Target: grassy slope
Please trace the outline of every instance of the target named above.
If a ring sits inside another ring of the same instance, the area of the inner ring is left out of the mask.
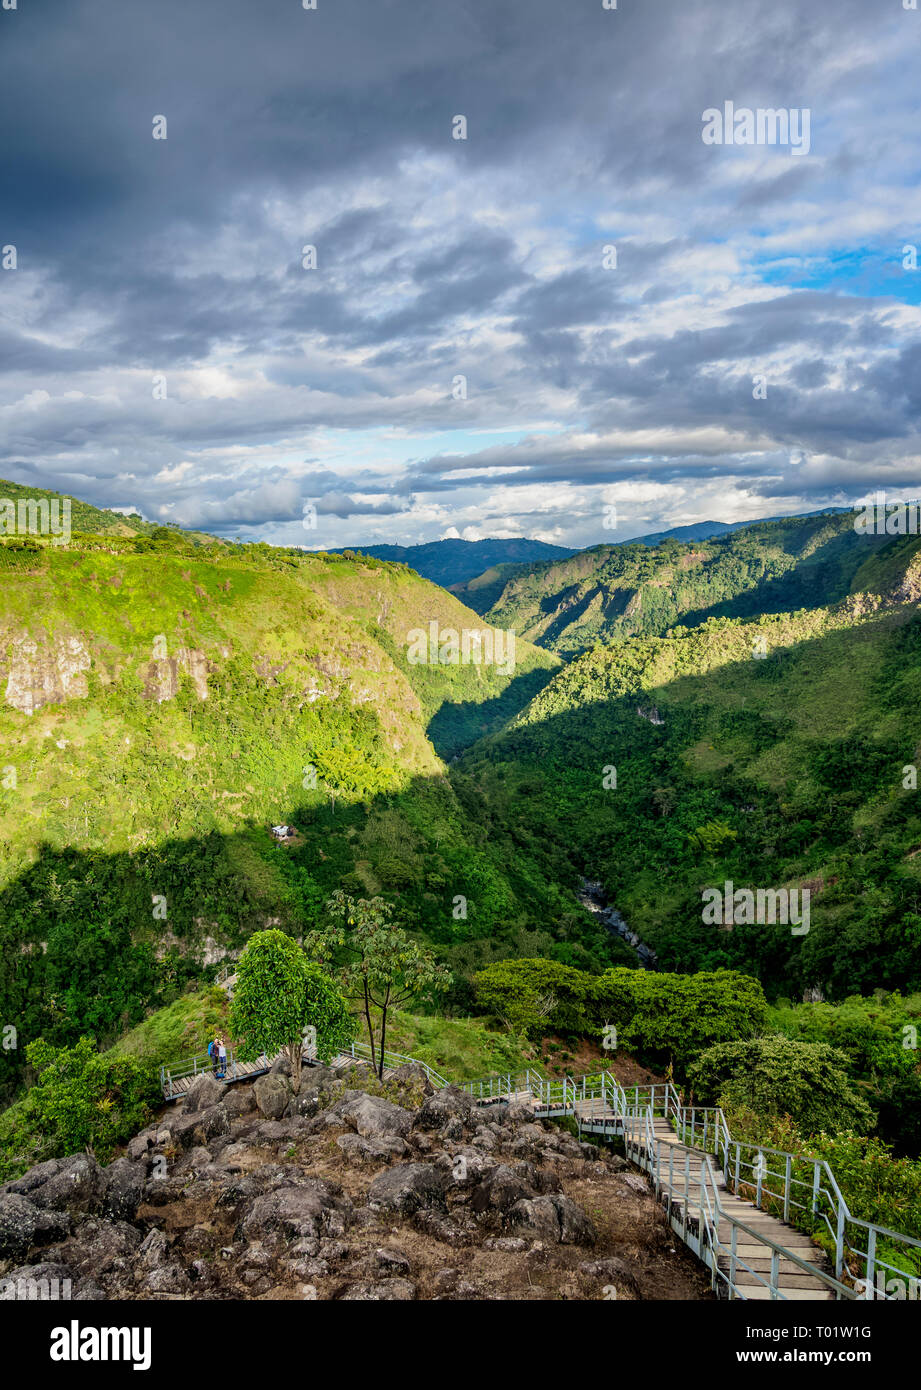
[[[424,1060],[450,1080],[472,1079],[495,1072],[517,1071],[532,1060],[533,1049],[510,1036],[490,1031],[481,1020],[418,1015],[395,1010],[388,1019],[387,1049]],[[128,1032],[111,1049],[115,1055],[134,1055],[157,1067],[206,1050],[208,1040],[219,1030],[232,1042],[229,1027],[229,1008],[224,991],[217,987],[183,995],[168,1006],[154,1012]],[[363,1025],[357,1038],[367,1041]]]
[[[29,499],[53,501],[66,499],[71,503],[70,522],[72,531],[123,536],[138,535],[149,535],[159,523],[146,522],[137,514],[128,515],[98,508],[84,501],[50,490],[0,479],[0,500],[9,500],[18,503]],[[203,543],[214,539],[201,532],[182,532],[187,539]]]
[[[850,590],[855,574],[871,550],[885,544],[886,538],[857,536],[851,514],[764,522],[713,540],[683,543],[672,540],[652,549],[641,546],[599,546],[563,561],[534,566],[511,577],[486,617],[493,624],[512,627],[530,641],[571,657],[599,642],[608,642],[630,636],[661,635],[676,624],[695,626],[710,617],[744,617],[836,602]]]
[[[0,691],[27,676],[55,681],[55,661],[76,643],[88,662],[86,690],[28,713],[0,705],[0,1012],[17,1022],[23,1043],[41,1032],[63,1042],[86,1030],[109,1041],[151,1007],[167,1001],[204,962],[240,945],[252,930],[275,921],[301,932],[333,888],[397,898],[409,921],[465,967],[525,948],[552,951],[555,940],[580,937],[584,917],[570,895],[500,843],[455,798],[428,733],[449,753],[466,737],[510,717],[559,662],[519,643],[520,664],[511,675],[486,667],[408,665],[405,658],[407,631],[432,621],[459,629],[483,624],[452,597],[402,566],[249,547],[192,547],[179,537],[162,542],[96,538],[30,552],[0,547]],[[197,651],[199,688],[178,666],[178,689],[158,704],[154,687],[176,674],[169,662]],[[292,822],[300,832],[291,846],[274,845],[267,826]],[[467,917],[454,916],[457,896],[467,898]]]

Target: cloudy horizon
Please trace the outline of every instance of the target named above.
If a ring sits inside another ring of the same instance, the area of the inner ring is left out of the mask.
[[[698,0],[544,0],[435,4],[418,0],[290,0],[139,4],[76,0],[34,6],[0,10],[0,104],[6,136],[0,157],[0,476],[229,537],[322,548],[520,535],[575,548],[708,520],[731,522],[853,504],[875,491],[919,494],[921,449],[921,186],[915,122],[921,11],[860,0],[784,0],[780,7]],[[808,113],[808,147],[706,140],[727,102],[735,111]]]

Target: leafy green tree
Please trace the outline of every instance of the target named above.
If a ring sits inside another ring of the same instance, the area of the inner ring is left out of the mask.
[[[289,1061],[295,1086],[299,1084],[307,1028],[315,1028],[317,1055],[325,1060],[352,1040],[355,1029],[346,1004],[330,978],[308,958],[294,940],[276,929],[253,934],[239,960],[230,1013],[231,1032],[241,1041],[241,1054],[250,1061],[262,1054],[272,1056],[281,1051]]]
[[[867,1133],[876,1119],[870,1107],[854,1088],[846,1074],[847,1058],[842,1052],[823,1043],[802,1043],[776,1034],[734,1043],[723,1043],[706,1050],[688,1070],[688,1078],[698,1098],[705,1104],[719,1103],[725,1110],[747,1109],[763,1117],[788,1116],[805,1134],[848,1132]]]
[[[697,827],[689,836],[689,844],[710,859],[716,858],[738,837],[738,833],[724,821],[713,820]]]
[[[353,899],[339,889],[326,901],[327,924],[305,938],[305,950],[335,970],[345,997],[359,1002],[366,1021],[374,1068],[383,1076],[388,1011],[420,996],[447,991],[452,977],[434,956],[392,920],[394,908],[381,898]],[[375,1023],[373,1009],[379,1014],[379,1034]]]
[[[723,970],[685,975],[661,971],[627,971],[619,968],[604,973],[599,982],[600,987],[611,992],[613,1021],[619,1023],[622,1042],[653,1062],[671,1062],[680,1074],[703,1051],[716,1045],[750,1037],[764,1029],[767,1007],[760,981],[739,972]],[[618,1016],[618,1009],[628,1010]]]

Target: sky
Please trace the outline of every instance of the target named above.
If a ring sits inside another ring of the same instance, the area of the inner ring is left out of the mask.
[[[364,0],[156,0],[20,0],[0,16],[0,476],[224,536],[317,548],[513,535],[581,547],[708,519],[730,521],[854,504],[872,492],[917,497],[921,480],[921,277],[910,248],[921,250],[921,13],[904,0],[617,0]],[[808,112],[808,143],[744,144],[726,141],[725,102],[736,110]],[[723,143],[704,139],[714,112],[722,116]]]

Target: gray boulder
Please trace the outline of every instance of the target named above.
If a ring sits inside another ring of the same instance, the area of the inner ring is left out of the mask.
[[[269,1232],[278,1231],[290,1238],[304,1237],[337,1236],[343,1234],[347,1226],[351,1210],[351,1203],[338,1186],[316,1179],[310,1179],[302,1185],[283,1187],[264,1194],[253,1201],[240,1224],[240,1234],[244,1240],[262,1239]]]
[[[147,1129],[135,1136],[129,1141],[126,1149],[127,1157],[135,1162],[146,1158],[154,1146],[156,1138],[156,1131],[152,1129]]]
[[[388,1162],[397,1157],[404,1157],[409,1151],[407,1144],[400,1138],[366,1139],[357,1133],[351,1132],[338,1137],[336,1141],[337,1146],[351,1161],[374,1163]]]
[[[146,1181],[145,1164],[132,1162],[124,1156],[111,1164],[102,1173],[103,1185],[101,1208],[103,1214],[115,1220],[132,1221],[143,1198]]]
[[[387,1210],[409,1215],[424,1207],[445,1207],[443,1179],[432,1165],[411,1163],[397,1165],[378,1174],[368,1188],[367,1198],[369,1207],[373,1210]]]
[[[15,1268],[0,1279],[0,1301],[56,1301],[71,1296],[78,1277],[69,1265],[53,1260]]]
[[[228,1089],[221,1102],[227,1115],[233,1119],[242,1117],[255,1109],[256,1104],[251,1085],[240,1085]]]
[[[608,1257],[603,1259],[579,1264],[579,1271],[589,1284],[596,1286],[600,1298],[605,1288],[614,1287],[618,1299],[639,1300],[642,1296],[636,1278],[626,1263],[618,1257]]]
[[[88,1212],[96,1207],[102,1190],[102,1171],[94,1157],[81,1153],[40,1165],[40,1181],[34,1180],[38,1170],[32,1170],[10,1186],[10,1192],[28,1195],[30,1200],[44,1209]]]
[[[507,1211],[518,1202],[536,1195],[533,1166],[524,1162],[512,1165],[500,1164],[489,1169],[474,1189],[471,1199],[471,1207],[478,1214]]]
[[[458,1120],[463,1125],[473,1124],[476,1107],[470,1095],[456,1087],[449,1086],[427,1097],[414,1119],[414,1128],[426,1131],[439,1130],[453,1120]]]
[[[187,1114],[204,1110],[220,1101],[225,1091],[225,1086],[212,1075],[206,1072],[195,1078],[186,1094],[182,1109]]]
[[[410,1301],[415,1299],[416,1291],[415,1285],[409,1280],[397,1277],[353,1284],[341,1295],[341,1301]]]
[[[551,1244],[569,1244],[590,1245],[595,1243],[597,1236],[594,1226],[589,1217],[568,1197],[559,1194],[520,1200],[509,1209],[507,1219],[510,1226]]]
[[[18,1258],[25,1255],[32,1246],[46,1244],[65,1238],[70,1229],[70,1219],[68,1215],[54,1210],[44,1210],[38,1207],[28,1198],[19,1194],[7,1193],[0,1197],[0,1258]]]
[[[224,1104],[220,1103],[211,1106],[202,1112],[201,1119],[201,1127],[206,1139],[211,1139],[228,1133],[230,1129],[230,1117]]]
[[[354,1090],[349,1091],[326,1112],[326,1123],[331,1126],[339,1124],[351,1128],[365,1139],[379,1139],[387,1137],[404,1137],[409,1134],[413,1121],[412,1113],[384,1098]]]
[[[142,1282],[142,1290],[154,1294],[167,1294],[172,1295],[189,1293],[191,1286],[189,1278],[181,1266],[167,1264],[156,1267],[148,1273]]]
[[[291,1098],[291,1092],[286,1076],[276,1072],[264,1075],[257,1080],[252,1089],[257,1108],[266,1119],[277,1120],[282,1118]]]
[[[203,1117],[201,1113],[193,1113],[187,1115],[183,1114],[173,1120],[170,1126],[170,1141],[184,1148],[190,1148],[196,1145],[204,1145],[206,1138],[203,1126]]]

